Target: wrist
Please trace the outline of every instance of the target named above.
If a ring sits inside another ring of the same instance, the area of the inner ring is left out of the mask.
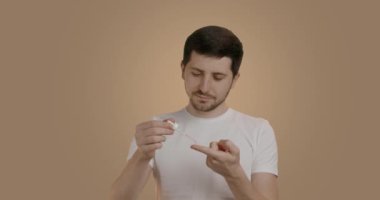
[[[134,155],[134,156],[136,160],[137,161],[141,163],[149,163],[152,158],[152,157],[147,156],[146,154],[139,149],[137,149],[137,150]]]
[[[236,181],[244,179],[246,179],[246,176],[244,171],[240,164],[236,166],[230,171],[232,172],[228,173],[230,174],[223,177],[225,178],[227,182]]]

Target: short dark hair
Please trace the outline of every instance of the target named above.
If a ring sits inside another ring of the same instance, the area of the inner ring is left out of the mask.
[[[185,43],[182,64],[185,65],[189,62],[192,51],[195,51],[200,54],[210,56],[216,57],[220,58],[225,56],[230,58],[232,60],[231,69],[234,77],[238,73],[241,63],[243,55],[243,49],[242,44],[235,34],[231,31],[223,27],[215,26],[207,26],[199,29],[193,32],[187,39]]]

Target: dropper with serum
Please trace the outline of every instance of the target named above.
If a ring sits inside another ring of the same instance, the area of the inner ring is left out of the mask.
[[[179,130],[179,124],[175,122],[173,122],[169,120],[167,121],[175,131],[183,136],[187,137],[189,139],[195,144],[197,144],[197,141],[193,138],[187,134],[182,132],[182,131]]]
[[[174,130],[177,130],[179,126],[178,123],[170,121],[171,120],[166,121],[169,123]]]

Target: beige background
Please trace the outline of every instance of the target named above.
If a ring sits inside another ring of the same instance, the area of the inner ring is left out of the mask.
[[[173,111],[182,108],[187,102],[179,67],[184,41],[193,30],[206,25],[219,25],[228,27],[240,37],[244,45],[245,55],[241,69],[241,78],[227,101],[230,106],[243,112],[268,119],[275,130],[279,147],[280,196],[282,200],[292,200],[379,199],[379,130],[378,126],[379,100],[379,6],[372,1],[349,2],[345,1],[232,1],[228,0],[200,1],[179,0],[175,1],[89,1],[39,1],[4,1],[0,2],[0,40],[1,142],[0,199],[52,199],[56,200],[83,199],[99,200],[108,198],[110,186],[124,166],[129,144],[136,124],[156,114]],[[151,179],[140,199],[153,199],[154,183]]]

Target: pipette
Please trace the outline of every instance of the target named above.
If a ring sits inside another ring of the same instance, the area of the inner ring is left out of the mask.
[[[175,122],[173,122],[169,120],[167,122],[170,124],[175,131],[176,132],[183,136],[187,137],[189,139],[195,144],[198,142],[193,138],[187,134],[182,132],[182,131],[179,130],[179,124]]]

